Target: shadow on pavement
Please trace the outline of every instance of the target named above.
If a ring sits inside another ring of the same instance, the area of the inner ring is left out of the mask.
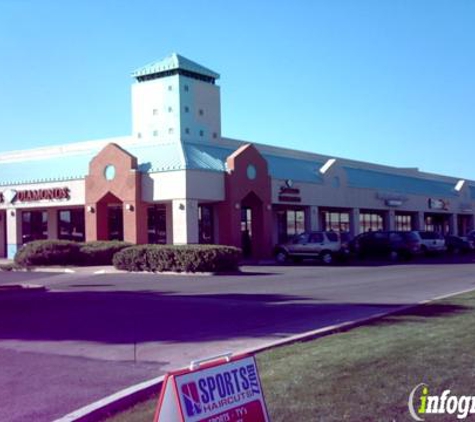
[[[244,337],[281,337],[304,332],[340,322],[366,317],[381,312],[396,310],[402,305],[375,304],[313,303],[308,298],[273,294],[230,294],[188,295],[139,291],[135,292],[100,292],[83,291],[79,292],[35,292],[4,295],[0,296],[0,339],[10,339],[32,341],[56,341],[71,340],[99,342],[105,344],[125,344],[147,342],[191,342],[216,341]],[[407,315],[425,316],[429,318],[465,312],[473,308],[443,304],[436,304],[410,311]]]

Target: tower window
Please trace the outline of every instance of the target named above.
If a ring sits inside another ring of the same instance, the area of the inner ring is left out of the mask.
[[[203,116],[204,112],[203,109],[199,109],[199,115],[202,116]]]
[[[172,87],[170,84],[168,87],[168,91],[172,91]]]
[[[213,132],[213,138],[216,139],[217,137],[217,133],[215,132]]]
[[[156,130],[153,131],[153,135],[154,137],[158,136],[158,131]]]
[[[140,138],[138,139],[142,138],[142,136],[141,132],[138,132],[137,134],[137,138]]]
[[[168,107],[168,112],[172,112],[173,111],[172,107]]]
[[[153,114],[154,116],[158,115],[158,110],[157,109],[153,109]]]
[[[191,133],[190,132],[189,128],[185,128],[185,133],[187,134]]]
[[[168,132],[169,134],[173,134],[173,128],[169,128]]]
[[[188,92],[189,90],[189,86],[188,85],[184,85],[184,91]]]
[[[189,108],[190,107],[186,106],[184,108],[185,113],[188,113],[189,112]]]
[[[201,131],[200,129],[199,134],[202,138],[204,135],[204,131],[202,130]]]

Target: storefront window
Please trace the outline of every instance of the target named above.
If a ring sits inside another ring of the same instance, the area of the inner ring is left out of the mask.
[[[199,227],[199,244],[214,244],[214,238],[213,211],[213,207],[210,205],[200,205],[198,209]]]
[[[283,210],[277,212],[278,226],[278,235],[279,243],[284,243],[290,238],[297,234],[303,233],[305,230],[305,214],[304,210]]]
[[[446,215],[438,214],[425,215],[425,231],[433,231],[445,235],[449,233],[450,231],[449,217]]]
[[[360,232],[376,231],[384,229],[384,219],[382,214],[378,213],[366,212],[362,212],[364,213],[360,213]]]
[[[72,210],[62,210],[58,211],[58,238],[60,239],[77,241],[81,242],[85,240],[85,224],[84,209],[74,209]]]
[[[324,230],[328,231],[345,232],[349,232],[350,228],[350,215],[348,212],[330,211],[322,211],[322,226]]]
[[[399,231],[411,231],[413,226],[412,225],[412,215],[408,214],[396,214],[395,217],[395,229]]]
[[[22,243],[24,244],[36,240],[43,240],[48,238],[48,215],[46,211],[23,211],[22,214]]]
[[[148,208],[148,217],[147,221],[148,227],[148,243],[155,244],[166,244],[167,239],[166,232],[166,207],[163,205],[155,205]]]

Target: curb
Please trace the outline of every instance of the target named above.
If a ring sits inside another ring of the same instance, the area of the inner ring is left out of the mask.
[[[0,293],[3,292],[9,292],[28,291],[45,291],[46,287],[41,285],[31,284],[8,284],[4,285],[0,285]]]
[[[134,385],[86,406],[76,410],[63,417],[52,422],[96,422],[103,418],[125,410],[159,392],[165,376],[164,375],[159,377]],[[418,302],[412,305],[407,305],[391,311],[379,313],[371,316],[341,323],[310,331],[283,339],[269,342],[261,346],[248,349],[241,350],[232,354],[253,354],[263,352],[275,348],[300,342],[305,342],[335,334],[346,332],[352,329],[360,327],[388,316],[400,314],[412,309],[414,309],[432,302],[475,291],[475,287],[455,292],[454,292]]]

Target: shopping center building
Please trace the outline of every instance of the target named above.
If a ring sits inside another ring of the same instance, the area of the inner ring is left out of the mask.
[[[0,153],[0,257],[12,257],[21,245],[34,239],[71,239],[79,241],[121,239],[135,243],[159,243],[180,244],[213,243],[243,247],[247,255],[257,258],[270,256],[274,245],[301,231],[322,229],[349,232],[353,235],[369,230],[394,229],[400,230],[423,229],[462,235],[474,227],[475,182],[446,176],[423,173],[414,168],[396,168],[226,138],[221,133],[219,74],[179,55],[173,55],[139,69],[133,73],[132,96],[133,133],[129,136],[4,153]]]

